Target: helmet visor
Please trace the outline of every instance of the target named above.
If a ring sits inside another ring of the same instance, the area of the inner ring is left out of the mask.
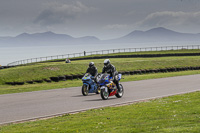
[[[104,63],[104,66],[107,67],[109,63]]]

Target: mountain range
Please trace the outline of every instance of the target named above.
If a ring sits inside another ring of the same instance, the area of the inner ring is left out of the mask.
[[[114,39],[106,40],[101,40],[94,36],[88,36],[77,38],[64,34],[57,34],[50,31],[48,32],[31,34],[25,33],[23,33],[15,37],[0,37],[0,46],[35,46],[48,45],[46,46],[53,45],[57,45],[78,44],[86,44],[91,43],[89,44],[95,43],[93,44],[100,43],[140,43],[161,42],[200,42],[200,34],[184,33],[182,33],[170,30],[162,27],[157,27],[159,28],[155,28],[145,31],[140,31],[136,30],[122,37]]]
[[[133,42],[137,43],[138,42],[142,43],[153,42],[193,42],[200,41],[200,34],[184,33],[177,32],[161,27],[157,27],[159,28],[154,28],[147,31],[137,31],[137,30],[130,33],[122,37],[115,39],[114,39],[111,41],[118,42]]]

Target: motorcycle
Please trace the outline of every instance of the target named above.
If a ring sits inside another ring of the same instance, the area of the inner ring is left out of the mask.
[[[108,98],[109,97],[114,95],[118,98],[121,98],[123,96],[124,90],[122,84],[119,83],[119,92],[116,85],[112,80],[111,81],[112,77],[110,77],[110,75],[106,73],[102,74],[101,73],[99,80],[98,79],[98,83],[101,87],[100,88],[101,97],[103,100],[107,100]],[[120,81],[122,75],[120,74],[118,74],[118,80]]]
[[[82,80],[83,84],[82,89],[82,94],[85,96],[89,95],[87,94],[89,93],[93,93],[100,94],[100,87],[97,87],[99,86],[95,83],[94,78],[91,74],[87,73],[83,76]]]

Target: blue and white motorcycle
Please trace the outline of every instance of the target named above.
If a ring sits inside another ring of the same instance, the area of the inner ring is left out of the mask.
[[[98,83],[101,87],[100,89],[101,97],[103,100],[107,100],[108,98],[109,97],[114,95],[118,98],[121,98],[122,97],[124,93],[124,89],[121,83],[119,83],[119,87],[120,87],[118,91],[116,84],[111,80],[113,78],[111,77],[110,76],[110,75],[106,73],[102,74],[101,74],[99,78]],[[122,75],[120,74],[118,74],[118,80],[120,81]]]
[[[83,76],[82,80],[83,84],[82,89],[82,94],[85,96],[89,95],[87,94],[89,93],[93,93],[100,94],[100,88],[96,83],[94,80],[94,78],[91,74],[87,73]]]

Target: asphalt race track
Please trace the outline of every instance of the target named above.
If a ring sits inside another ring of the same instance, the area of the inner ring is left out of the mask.
[[[124,96],[121,98],[116,98],[114,95],[107,100],[102,100],[100,95],[90,93],[88,96],[82,96],[81,91],[81,87],[77,87],[60,89],[21,93],[0,95],[0,124],[4,124],[13,122],[17,122],[35,119],[38,118],[42,118],[54,116],[59,115],[66,113],[70,113],[89,109],[121,104],[129,103],[149,99],[156,98],[178,94],[196,91],[200,91],[200,74],[196,75],[182,76],[176,77],[166,78],[146,80],[139,81],[123,82],[122,84],[125,90]]]

